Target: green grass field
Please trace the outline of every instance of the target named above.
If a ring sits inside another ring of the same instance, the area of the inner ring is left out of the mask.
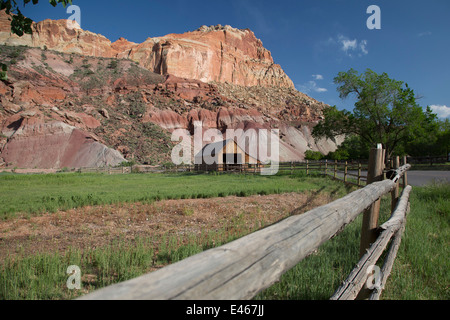
[[[290,192],[313,191],[323,188],[330,190],[332,186],[319,177],[306,177],[302,174],[291,176],[234,175],[230,174],[217,175],[175,174],[139,174],[117,175],[95,174],[63,173],[44,175],[24,175],[4,174],[0,175],[0,219],[8,219],[16,217],[19,212],[32,215],[92,205],[97,205],[127,202],[142,202],[146,203],[166,199],[187,199],[224,197],[232,195],[243,197],[258,194],[264,195]]]
[[[20,212],[31,214],[43,214],[47,210],[63,209],[69,207],[125,201],[154,201],[160,199],[180,199],[184,197],[213,197],[231,195],[267,194],[320,189],[324,192],[337,192],[341,197],[348,192],[344,185],[323,177],[287,176],[275,176],[271,177],[228,175],[130,175],[123,176],[63,174],[59,175],[35,176],[4,175],[0,177],[0,202],[2,207],[8,203],[8,210],[2,211],[3,219],[10,219]],[[157,244],[153,238],[137,239],[133,243],[117,241],[108,246],[84,251],[70,249],[64,254],[46,253],[16,258],[2,257],[3,263],[0,269],[0,299],[68,299],[77,297],[86,292],[141,275],[163,265],[175,262],[214,246],[218,246],[263,227],[265,223],[257,223],[251,228],[241,226],[238,221],[232,221],[232,229],[238,232],[229,233],[226,225],[221,231],[212,233],[206,230],[200,235],[185,235],[183,239],[168,235]],[[397,259],[382,298],[399,300],[412,299],[450,299],[448,286],[450,285],[448,252],[450,236],[450,185],[436,185],[435,186],[414,188],[411,197],[411,208],[405,233]],[[358,261],[361,217],[351,224],[339,235],[321,246],[317,252],[305,259],[282,277],[280,282],[260,293],[255,299],[284,299],[321,300],[328,299],[347,276]],[[83,271],[83,289],[79,291],[68,290],[66,286],[67,277],[66,270],[68,265],[78,265]],[[382,200],[382,220],[389,219],[390,195]],[[72,193],[83,200],[70,202]]]

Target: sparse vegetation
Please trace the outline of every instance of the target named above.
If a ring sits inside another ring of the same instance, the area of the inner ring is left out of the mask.
[[[113,61],[112,59],[108,65],[108,68],[111,69],[117,69],[118,65],[118,61],[114,59]]]
[[[73,64],[74,60],[73,59],[73,55],[70,55],[70,58],[67,60],[65,61],[69,64]]]
[[[7,77],[7,73],[8,69],[9,66],[14,65],[21,61],[25,59],[25,53],[28,47],[24,46],[12,46],[0,45],[0,60],[2,63],[0,64],[1,70],[3,77]]]

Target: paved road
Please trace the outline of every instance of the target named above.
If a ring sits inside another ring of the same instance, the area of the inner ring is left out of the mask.
[[[421,171],[411,170],[407,172],[408,176],[408,184],[412,186],[423,186],[431,183],[440,181],[450,183],[450,171]],[[343,173],[339,172],[338,175],[339,177],[343,178]],[[361,174],[364,176],[368,174],[364,170]],[[357,171],[348,171],[351,173],[357,174]]]
[[[410,170],[412,171],[408,171],[408,183],[412,186],[422,186],[431,183],[440,181],[448,183],[450,183],[450,171],[422,171]]]

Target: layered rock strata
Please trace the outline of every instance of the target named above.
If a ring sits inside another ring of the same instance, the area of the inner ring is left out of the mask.
[[[10,27],[7,15],[2,11],[0,15],[0,44],[13,45],[23,45],[34,47],[45,48],[66,53],[74,53],[89,56],[112,58],[127,58],[140,63],[151,71],[164,75],[170,74],[178,77],[199,80],[205,82],[215,81],[247,86],[269,86],[295,88],[293,83],[278,64],[275,64],[270,52],[264,48],[262,43],[250,29],[243,30],[221,25],[209,27],[204,26],[195,31],[182,34],[170,34],[163,37],[149,38],[141,44],[134,43],[122,38],[113,43],[105,37],[82,29],[78,26],[68,28],[67,20],[46,20],[33,24],[33,34],[20,37],[10,34]]]

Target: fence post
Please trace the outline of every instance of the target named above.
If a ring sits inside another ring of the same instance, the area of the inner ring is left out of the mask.
[[[348,162],[346,160],[345,164],[344,173],[344,182],[347,182],[348,166]]]
[[[399,195],[399,182],[397,182],[395,187],[391,194],[392,201],[391,202],[391,210],[392,214],[394,212],[398,201]],[[393,169],[397,169],[400,167],[400,163],[399,158],[397,155],[393,160]]]
[[[325,160],[325,175],[327,175],[328,167],[328,160]]]
[[[362,257],[370,246],[376,239],[376,229],[378,226],[379,213],[380,209],[381,199],[379,199],[371,205],[371,207],[364,212],[362,226],[360,248],[360,257]],[[367,185],[377,181],[381,181],[383,176],[383,150],[379,144],[378,149],[371,149],[369,159],[368,169],[367,176]]]
[[[406,188],[408,186],[407,177],[407,172],[405,172],[403,176],[403,188]],[[403,165],[406,165],[407,163],[407,156],[404,156],[403,161]]]
[[[361,184],[361,177],[362,165],[360,162],[358,165],[358,182],[357,180],[358,188]]]
[[[291,165],[290,169],[291,171],[291,175],[293,175],[293,169],[294,171],[293,165],[293,161],[291,161],[290,165]]]
[[[306,175],[310,174],[309,173],[309,160],[306,160]]]
[[[334,171],[334,179],[336,179],[337,175],[337,160],[335,160]]]

